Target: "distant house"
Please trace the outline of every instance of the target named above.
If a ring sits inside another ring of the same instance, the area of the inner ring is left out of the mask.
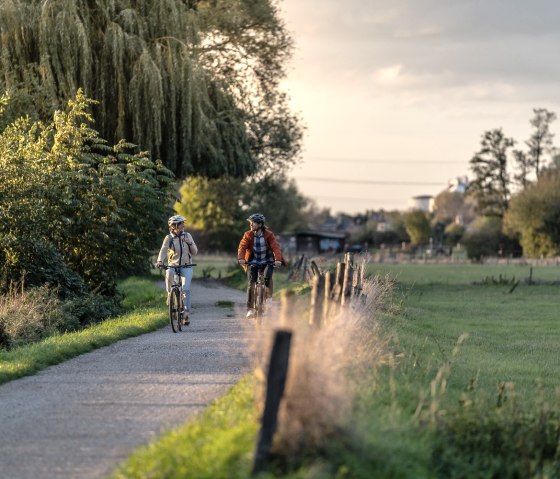
[[[421,195],[410,198],[408,203],[409,205],[409,210],[421,210],[419,211],[429,212],[433,211],[434,205],[434,197],[431,195]]]
[[[467,176],[458,177],[448,180],[448,186],[447,191],[452,192],[461,193],[465,193],[467,189],[469,184]]]
[[[297,253],[320,254],[331,252],[340,252],[344,251],[346,240],[346,234],[342,233],[308,230],[304,230],[291,233],[280,234],[279,237],[283,251],[287,253]]]

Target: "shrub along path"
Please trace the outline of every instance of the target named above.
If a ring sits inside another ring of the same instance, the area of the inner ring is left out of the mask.
[[[19,379],[0,386],[0,465],[2,478],[103,478],[137,446],[144,444],[165,430],[179,425],[205,408],[215,399],[226,392],[250,368],[249,351],[243,326],[245,319],[243,313],[244,293],[213,283],[194,281],[192,288],[194,312],[186,331],[174,335],[169,326],[158,331],[118,342],[46,369],[34,376]],[[235,309],[217,306],[218,301],[233,302]]]

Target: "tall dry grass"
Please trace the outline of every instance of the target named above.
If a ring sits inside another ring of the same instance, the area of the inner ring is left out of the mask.
[[[65,319],[60,307],[60,302],[54,291],[45,286],[25,290],[13,288],[6,294],[0,296],[0,347],[8,349],[40,340],[56,332]]]
[[[392,288],[389,282],[378,279],[368,279],[364,285],[364,295],[345,307],[337,307],[331,316],[324,319],[320,327],[309,325],[309,298],[300,298],[290,306],[291,314],[282,318],[279,310],[265,318],[262,327],[256,329],[248,328],[248,332],[253,336],[255,367],[260,379],[258,403],[264,405],[264,393],[266,386],[266,374],[275,330],[280,328],[293,331],[287,382],[278,419],[278,427],[272,453],[284,457],[295,457],[300,452],[320,449],[334,436],[347,429],[359,379],[365,374],[370,374],[378,367],[391,361],[387,340],[381,337],[377,319],[380,308]]]

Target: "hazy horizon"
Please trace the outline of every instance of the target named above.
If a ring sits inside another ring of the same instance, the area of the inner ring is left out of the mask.
[[[291,173],[302,193],[316,201],[319,206],[351,214],[369,209],[407,209],[409,198],[419,195],[435,195],[445,189],[450,179],[460,176],[471,176],[469,161],[479,147],[483,131],[499,128],[517,141],[516,148],[524,149],[531,132],[530,122],[534,108],[545,108],[560,115],[560,93],[555,80],[560,76],[560,65],[553,62],[553,50],[559,42],[560,5],[550,0],[531,2],[491,0],[487,1],[399,0],[390,2],[349,0],[343,3],[332,0],[284,0],[279,3],[281,15],[293,37],[296,47],[284,85],[291,98],[292,109],[300,114],[306,129],[302,159]],[[559,131],[558,121],[552,124],[552,133]]]

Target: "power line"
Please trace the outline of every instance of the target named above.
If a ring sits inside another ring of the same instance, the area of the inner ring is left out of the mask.
[[[409,182],[405,181],[394,181],[372,180],[365,180],[343,179],[334,179],[315,177],[296,177],[295,176],[296,180],[309,181],[323,182],[332,183],[348,183],[361,184],[380,185],[403,186],[442,186],[443,182],[417,182],[413,181]]]
[[[337,158],[315,157],[304,158],[304,160],[308,160],[322,162],[338,162],[373,163],[381,163],[404,164],[450,164],[448,165],[456,164],[460,164],[464,165],[468,162],[464,161],[457,161],[435,160],[417,160],[395,159],[378,159],[370,158],[372,159],[358,158]]]
[[[373,198],[367,197],[345,196],[333,196],[317,195],[313,195],[313,198],[317,198],[333,200],[349,200],[372,201],[380,202],[384,201],[392,201],[385,198]],[[396,201],[401,201],[399,200],[393,200]]]

